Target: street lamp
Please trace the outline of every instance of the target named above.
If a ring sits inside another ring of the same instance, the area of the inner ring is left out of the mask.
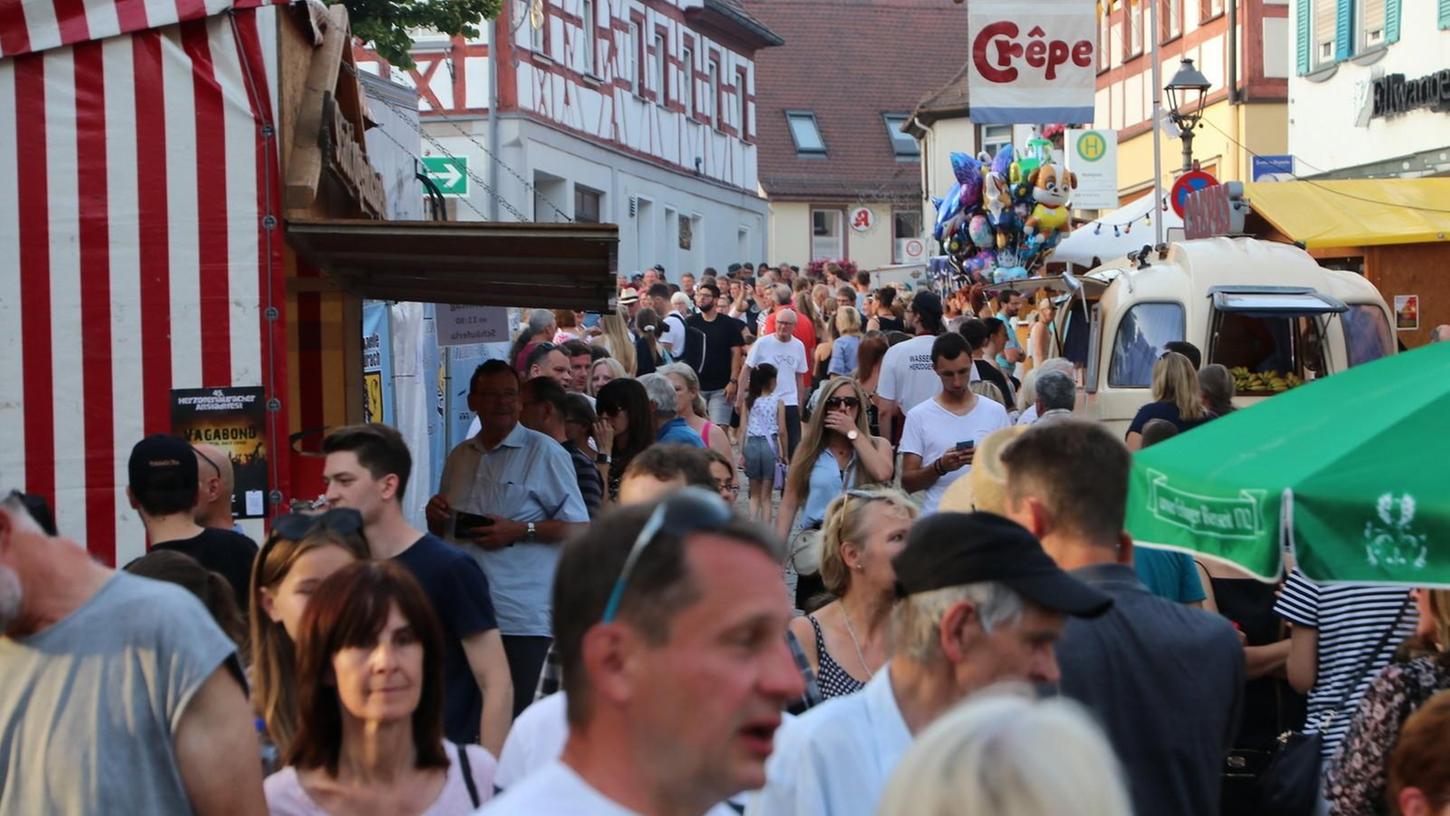
[[[1192,171],[1192,148],[1193,132],[1199,123],[1210,84],[1206,77],[1194,66],[1192,59],[1183,58],[1179,69],[1165,87],[1170,105],[1169,116],[1180,132],[1183,146],[1183,172]]]

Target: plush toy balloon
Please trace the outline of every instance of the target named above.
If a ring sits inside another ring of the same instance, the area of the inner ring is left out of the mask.
[[[995,246],[996,241],[995,236],[986,216],[980,213],[972,215],[968,223],[968,237],[973,244],[981,249]]]
[[[941,227],[953,216],[962,210],[960,197],[961,187],[960,183],[954,182],[941,201],[937,211],[936,226]],[[937,236],[939,240],[945,233],[943,229],[942,234]]]

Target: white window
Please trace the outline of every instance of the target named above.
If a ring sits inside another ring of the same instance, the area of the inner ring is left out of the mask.
[[[692,118],[696,111],[696,105],[693,60],[693,53],[691,49],[685,48],[682,53],[683,73],[683,101],[687,118]]]
[[[738,133],[741,139],[747,138],[749,132],[747,91],[748,74],[743,69],[737,72],[736,89],[736,102],[738,109],[738,116],[737,121]]]
[[[1110,13],[1111,9],[1111,0],[1105,0],[1099,6],[1098,35],[1097,55],[1099,71],[1107,70],[1110,66],[1110,56],[1109,52],[1111,35]]]
[[[839,210],[819,210],[812,210],[812,260],[835,260],[843,257],[842,222],[844,213]]]
[[[546,33],[549,22],[546,12],[547,6],[546,0],[532,0],[526,4],[528,16],[530,47],[534,53],[546,56]]]
[[[639,24],[629,23],[626,41],[621,56],[620,70],[623,78],[629,82],[634,92],[638,95],[642,90],[638,73],[639,69],[637,58],[639,43]]]
[[[595,60],[596,21],[594,0],[582,0],[581,15],[582,28],[581,35],[583,43],[583,57],[584,73],[591,75],[597,75],[597,68]]]
[[[902,128],[909,117],[904,114],[885,114],[884,119],[888,137],[894,154],[898,158],[919,158],[919,147],[915,138],[910,134],[903,132]]]
[[[1315,67],[1332,63],[1335,59],[1336,42],[1336,23],[1337,5],[1336,0],[1311,0],[1313,11],[1312,23],[1313,63]]]
[[[1126,0],[1127,4],[1128,31],[1126,57],[1130,58],[1140,55],[1143,51],[1143,0]]]
[[[1385,19],[1386,5],[1389,0],[1358,0],[1356,11],[1357,18],[1360,22],[1357,46],[1356,50],[1360,52],[1383,45],[1385,41]]]
[[[717,130],[724,126],[724,118],[723,107],[720,103],[721,95],[718,73],[717,64],[711,60],[707,67],[708,100],[706,106],[708,117],[712,122]]]
[[[808,111],[786,111],[790,131],[798,154],[813,154],[822,155],[826,153],[826,147],[817,125],[815,115]]]
[[[657,103],[661,105],[668,104],[668,95],[666,85],[667,76],[666,71],[666,53],[665,38],[657,33],[654,38],[654,51],[651,58],[651,86],[655,91]]]
[[[988,155],[995,156],[1005,145],[1012,144],[1012,125],[983,125],[981,132],[981,142],[982,148]]]
[[[1164,10],[1167,15],[1165,40],[1171,40],[1183,35],[1183,0],[1167,0]]]
[[[1224,13],[1224,0],[1205,0],[1202,19],[1206,21],[1217,17]]]
[[[574,221],[581,223],[600,223],[602,192],[575,184]]]

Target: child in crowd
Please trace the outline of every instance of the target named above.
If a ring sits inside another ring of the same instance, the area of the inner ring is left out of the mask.
[[[749,482],[750,516],[768,525],[771,521],[771,502],[777,462],[782,464],[786,462],[781,430],[785,425],[785,406],[775,391],[778,376],[776,367],[767,362],[752,368],[747,394],[746,438],[742,450],[745,473]]]

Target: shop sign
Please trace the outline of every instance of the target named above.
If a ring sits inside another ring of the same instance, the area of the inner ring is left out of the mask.
[[[359,135],[337,104],[336,99],[331,93],[324,93],[323,106],[322,148],[330,166],[356,198],[363,211],[376,217],[382,217],[385,212],[383,181],[370,163]]]
[[[855,232],[860,233],[868,232],[876,226],[876,217],[873,210],[865,206],[859,206],[850,211],[848,216],[850,228]]]
[[[972,104],[972,120],[979,124],[1038,124],[1058,122],[1090,122],[1094,119],[1096,5],[1082,0],[1041,0],[1027,5],[1015,0],[975,0],[968,4],[967,30],[977,34],[971,39],[968,57],[968,95]]]
[[[510,339],[508,311],[505,307],[498,307],[451,304],[438,304],[436,310],[436,321],[437,341],[440,346],[450,346],[497,342],[506,342]]]
[[[1221,236],[1243,234],[1245,226],[1245,216],[1249,208],[1248,203],[1243,196],[1242,182],[1229,182],[1222,185],[1217,184],[1199,189],[1187,195],[1183,211],[1185,239],[1189,240]]]
[[[1080,209],[1116,209],[1119,204],[1117,181],[1117,133],[1113,130],[1067,129],[1065,155],[1067,168],[1076,175],[1078,185],[1072,192],[1071,206]]]
[[[1415,79],[1407,80],[1404,74],[1390,74],[1374,80],[1372,117],[1386,117],[1400,115],[1422,107],[1438,112],[1450,111],[1450,69],[1442,69],[1434,73]]]
[[[1289,179],[1280,179],[1284,176],[1292,177],[1294,173],[1294,159],[1292,155],[1275,155],[1271,156],[1252,156],[1252,180],[1256,182],[1263,180],[1273,181]]]

